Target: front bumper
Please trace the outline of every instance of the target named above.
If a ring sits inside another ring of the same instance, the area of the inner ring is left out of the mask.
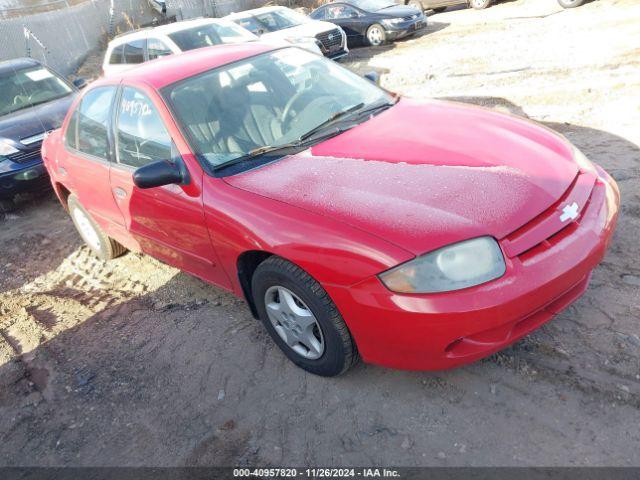
[[[546,249],[506,259],[508,271],[500,279],[478,286],[454,292],[423,295],[397,294],[386,289],[376,276],[350,287],[327,287],[328,292],[343,315],[354,337],[361,356],[367,362],[400,369],[431,370],[447,369],[471,362],[499,351],[545,323],[575,300],[586,290],[592,270],[603,258],[614,231],[619,205],[619,191],[613,179],[598,167],[598,176],[592,195],[579,224],[570,234],[559,232]]]
[[[400,39],[413,34],[426,28],[427,26],[427,22],[426,17],[422,17],[415,20],[404,22],[395,26],[387,25],[383,25],[384,27],[387,40],[392,41],[398,39]]]
[[[50,188],[49,176],[40,158],[36,161],[33,161],[26,164],[20,164],[9,161],[0,162],[0,198],[11,198],[17,194],[27,192],[36,192],[43,191]]]

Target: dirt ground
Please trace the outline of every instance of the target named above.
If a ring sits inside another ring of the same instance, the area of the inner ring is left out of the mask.
[[[378,49],[355,49],[345,64],[358,71],[378,70],[386,87],[411,96],[449,98],[523,114],[561,132],[615,176],[622,193],[622,211],[612,247],[584,296],[550,323],[507,350],[474,365],[447,372],[401,372],[361,364],[343,377],[330,380],[309,375],[290,364],[251,316],[243,301],[143,255],[129,254],[108,264],[94,259],[82,245],[62,207],[51,197],[28,201],[0,222],[0,457],[1,465],[324,465],[439,465],[640,465],[640,47],[640,4],[634,0],[600,0],[573,10],[562,10],[554,0],[521,0],[501,3],[485,11],[458,9],[431,16],[426,34]]]

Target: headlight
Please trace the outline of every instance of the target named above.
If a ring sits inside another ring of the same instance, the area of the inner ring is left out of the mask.
[[[394,292],[403,293],[430,293],[443,292],[461,289],[481,284],[499,278],[505,273],[506,267],[503,255],[497,241],[491,237],[481,237],[464,241],[438,249],[380,274],[379,277],[385,286]]]
[[[399,24],[404,22],[404,19],[402,18],[396,18],[392,19],[387,19],[381,20],[381,23],[388,26],[395,26]]]
[[[0,140],[0,156],[5,156],[13,154],[18,152],[19,150],[13,147],[8,141],[4,140]]]

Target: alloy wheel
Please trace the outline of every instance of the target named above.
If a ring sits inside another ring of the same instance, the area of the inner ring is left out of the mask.
[[[367,35],[370,45],[377,46],[383,43],[384,34],[380,27],[373,25],[369,30]]]

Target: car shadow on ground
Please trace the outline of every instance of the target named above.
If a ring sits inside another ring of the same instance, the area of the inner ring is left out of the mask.
[[[380,46],[374,47],[366,45],[355,45],[351,47],[349,54],[345,59],[346,62],[357,61],[367,61],[380,54],[391,51],[405,43],[439,31],[446,28],[451,24],[443,22],[435,22],[429,21],[426,28],[415,34]]]

